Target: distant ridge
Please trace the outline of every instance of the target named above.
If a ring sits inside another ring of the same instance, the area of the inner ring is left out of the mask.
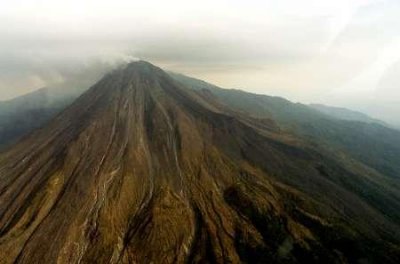
[[[274,120],[282,129],[290,131],[300,137],[309,140],[309,144],[316,144],[341,155],[345,153],[363,163],[367,166],[371,167],[388,176],[398,179],[400,178],[400,130],[387,127],[380,124],[358,121],[342,120],[325,113],[319,111],[307,105],[297,103],[293,103],[283,98],[254,94],[240,90],[224,89],[197,79],[178,74],[171,74],[172,77],[194,90],[201,90],[206,89],[210,90],[215,97],[224,104],[245,114],[258,118],[268,118]]]
[[[350,110],[345,108],[339,107],[328,106],[320,104],[310,104],[310,108],[311,107],[323,113],[331,116],[338,119],[350,121],[356,121],[368,123],[374,123],[382,125],[388,127],[390,127],[390,125],[378,119],[373,118],[363,113],[356,111]]]

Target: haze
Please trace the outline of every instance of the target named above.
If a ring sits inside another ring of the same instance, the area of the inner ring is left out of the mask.
[[[103,69],[120,62],[139,58],[150,61],[167,69],[199,78],[226,88],[237,88],[258,93],[283,96],[291,100],[306,103],[320,103],[360,110],[372,116],[400,126],[400,2],[396,0],[373,0],[299,1],[293,0],[209,1],[129,1],[79,0],[61,1],[49,0],[37,1],[15,0],[1,3],[0,16],[0,100],[6,100],[43,87],[59,84],[83,71],[96,67]]]

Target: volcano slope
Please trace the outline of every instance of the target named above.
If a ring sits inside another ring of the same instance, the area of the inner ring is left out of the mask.
[[[400,200],[399,183],[353,161],[343,161],[311,146],[283,131],[271,120],[258,120],[239,114],[221,105],[210,95],[194,92],[175,81],[160,69],[146,62],[139,61],[120,68],[108,74],[48,124],[25,138],[0,156],[0,263],[359,263],[398,263],[400,259]]]

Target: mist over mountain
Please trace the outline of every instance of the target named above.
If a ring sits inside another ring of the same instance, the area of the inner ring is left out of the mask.
[[[0,101],[0,148],[3,148],[13,143],[18,139],[25,135],[29,132],[40,127],[71,103],[81,94],[101,78],[101,76],[113,67],[109,64],[91,64],[90,66],[67,73],[66,71],[63,76],[64,80],[49,87],[45,87],[34,91],[25,95],[6,101]]]
[[[347,0],[325,1],[305,0],[301,2],[295,0],[235,1],[215,0],[193,1],[171,0],[167,2],[158,0],[136,1],[121,0],[77,1],[43,0],[39,2],[30,0],[19,0],[5,2],[0,11],[0,100],[7,100],[44,87],[50,87],[67,79],[75,71],[79,71],[94,62],[111,63],[136,59],[145,59],[170,70],[209,81],[221,87],[244,89],[249,92],[283,97],[295,102],[316,103],[357,110],[388,123],[399,125],[400,108],[398,82],[400,54],[399,25],[400,2],[396,0]]]
[[[355,263],[366,261],[373,263],[398,263],[400,256],[400,213],[399,171],[396,166],[399,132],[379,125],[358,122],[338,120],[304,105],[292,103],[284,99],[257,95],[235,90],[226,90],[182,75],[170,74],[147,62],[137,61],[117,68],[106,75],[42,127],[33,131],[0,154],[0,258],[2,263],[299,263]],[[378,152],[390,143],[389,154],[380,159],[373,155],[368,159],[360,154],[366,148]],[[353,133],[358,133],[356,138],[368,141],[372,135],[376,140],[360,149],[357,141],[343,142],[339,139],[353,139]]]
[[[127,0],[15,0],[2,2],[0,6],[0,264],[161,264],[224,263],[263,264],[396,264],[400,261],[400,0],[245,0],[168,0],[131,1]]]
[[[328,106],[320,104],[310,104],[311,107],[325,114],[329,115],[338,119],[352,121],[358,121],[368,123],[373,123],[380,124],[386,126],[390,126],[390,125],[380,120],[372,118],[366,114],[356,111],[354,111],[344,108]]]

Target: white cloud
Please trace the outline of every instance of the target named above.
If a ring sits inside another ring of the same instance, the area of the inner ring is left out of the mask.
[[[6,1],[2,0],[0,14],[0,100],[12,97],[33,89],[59,81],[54,75],[62,75],[66,68],[78,68],[93,61],[115,61],[133,57],[147,59],[170,69],[197,76],[224,86],[241,88],[260,93],[282,95],[294,100],[309,102],[323,102],[345,106],[360,104],[360,99],[373,97],[381,78],[399,56],[400,44],[396,39],[400,36],[400,3],[396,0],[300,0],[216,0],[194,1],[172,0],[168,1],[88,0],[46,0],[36,1],[22,0]],[[391,92],[391,98],[400,97],[399,92]],[[41,81],[33,80],[31,76],[37,76]],[[58,74],[48,74],[52,71]]]

